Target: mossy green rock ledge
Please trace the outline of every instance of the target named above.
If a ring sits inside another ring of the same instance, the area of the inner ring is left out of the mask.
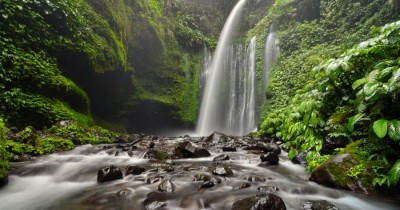
[[[324,185],[331,187],[335,187],[360,193],[370,194],[374,191],[368,187],[363,186],[360,180],[355,180],[350,178],[346,173],[351,167],[358,165],[358,161],[353,158],[351,154],[346,153],[334,156],[329,160],[324,163],[313,171],[309,179],[311,181]]]

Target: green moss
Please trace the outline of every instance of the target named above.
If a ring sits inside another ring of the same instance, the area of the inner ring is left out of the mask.
[[[40,154],[46,154],[63,151],[67,151],[73,149],[75,145],[74,144],[71,140],[57,137],[50,137],[52,136],[48,137],[38,139],[38,140],[35,146],[36,146],[36,150],[38,150]]]
[[[6,149],[6,141],[7,143],[5,136],[6,128],[5,126],[2,118],[0,118],[0,180],[4,180],[4,179],[8,174],[9,167],[8,160],[8,155]]]
[[[53,126],[47,130],[50,134],[61,137],[61,138],[68,139],[72,140],[74,144],[79,144],[77,145],[86,144],[112,143],[115,137],[115,133],[106,129],[96,126],[88,127],[87,125],[74,121],[66,121],[64,126],[59,124]]]

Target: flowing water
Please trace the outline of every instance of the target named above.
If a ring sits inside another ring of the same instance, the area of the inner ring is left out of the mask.
[[[215,156],[220,155],[220,145],[208,147],[212,157],[193,159],[177,159],[172,161],[173,171],[166,171],[162,168],[163,162],[143,158],[146,150],[135,149],[133,153],[125,152],[117,147],[84,145],[71,151],[42,157],[33,162],[14,164],[9,179],[9,184],[4,188],[0,190],[0,209],[9,210],[60,210],[101,209],[130,210],[151,209],[151,205],[146,207],[143,203],[147,197],[155,196],[154,200],[167,206],[160,209],[215,210],[221,210],[230,209],[236,200],[259,194],[258,187],[263,186],[276,187],[280,190],[272,192],[282,198],[286,205],[287,209],[299,209],[302,200],[327,200],[343,210],[367,210],[400,209],[400,204],[388,198],[360,195],[349,192],[327,188],[308,181],[303,167],[291,163],[284,154],[279,156],[280,160],[279,166],[259,167],[260,160],[259,155],[243,150],[239,146],[237,152],[223,152],[230,156],[230,160],[222,162],[233,170],[234,175],[230,177],[218,177],[209,173],[209,168],[217,164],[212,160]],[[97,171],[104,166],[115,165],[122,169],[131,164],[135,164],[147,169],[142,175],[128,175],[120,180],[103,183],[97,183]],[[159,177],[171,180],[175,187],[175,192],[157,192],[160,181],[150,184],[145,181],[151,177]],[[221,183],[206,189],[199,187],[204,181],[194,181],[196,173],[219,178]],[[182,138],[164,139],[155,141],[155,148],[171,151],[175,144],[185,140]],[[191,139],[194,145],[201,145],[204,139]],[[249,181],[248,177],[260,177],[258,181]],[[248,187],[242,188],[246,182]]]
[[[262,91],[264,93],[266,92],[268,83],[269,83],[270,73],[272,67],[275,61],[279,55],[279,47],[277,46],[276,39],[275,28],[273,24],[270,28],[265,45],[265,50],[264,57],[265,55],[264,62],[264,73],[263,77],[264,79]],[[262,99],[262,104],[265,98],[266,97],[261,97]]]
[[[232,39],[238,26],[244,4],[245,4],[246,0],[240,0],[236,5],[229,16],[225,24],[219,39],[212,61],[211,67],[210,67],[204,94],[201,103],[199,118],[197,125],[197,133],[200,135],[208,135],[215,131],[219,131],[230,134],[237,134],[229,125],[229,120],[227,120],[227,112],[229,104],[226,103],[229,97],[229,78],[226,78],[230,71],[227,62],[226,56],[229,55],[229,48],[232,47]]]

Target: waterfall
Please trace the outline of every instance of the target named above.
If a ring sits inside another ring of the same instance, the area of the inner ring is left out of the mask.
[[[268,36],[265,45],[265,51],[264,56],[265,54],[264,62],[263,85],[262,92],[263,94],[261,104],[263,104],[265,99],[264,93],[265,95],[267,87],[267,86],[269,82],[270,72],[271,69],[275,61],[279,55],[279,49],[276,42],[276,39],[275,28],[273,24],[270,28]]]
[[[240,44],[232,44],[226,41],[228,34],[223,33],[227,31],[234,31],[231,18],[235,17],[239,19],[240,12],[238,8],[245,1],[240,1],[232,12],[225,26],[211,64],[209,66],[210,55],[206,49],[204,53],[204,58],[203,71],[201,75],[201,87],[204,91],[201,104],[202,104],[199,119],[197,131],[199,135],[207,135],[214,131],[218,131],[233,135],[245,135],[252,131],[256,128],[257,120],[257,113],[256,80],[255,56],[256,48],[256,37],[252,38],[248,46],[245,47]]]
[[[219,131],[231,134],[237,134],[237,131],[233,131],[227,118],[227,110],[230,110],[226,101],[229,101],[230,93],[225,92],[230,85],[229,82],[229,69],[225,68],[228,62],[227,55],[229,55],[230,48],[232,48],[231,43],[233,35],[237,28],[241,16],[242,10],[246,0],[240,0],[236,5],[229,16],[225,24],[219,39],[217,47],[215,51],[207,80],[204,94],[201,103],[199,118],[197,125],[197,133],[201,135],[207,135],[215,131]]]

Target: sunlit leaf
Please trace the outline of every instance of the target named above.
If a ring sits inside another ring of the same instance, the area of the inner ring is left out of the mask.
[[[382,138],[386,136],[387,133],[388,121],[384,119],[380,119],[380,120],[375,121],[373,125],[373,129],[375,133],[378,137],[382,139]]]

